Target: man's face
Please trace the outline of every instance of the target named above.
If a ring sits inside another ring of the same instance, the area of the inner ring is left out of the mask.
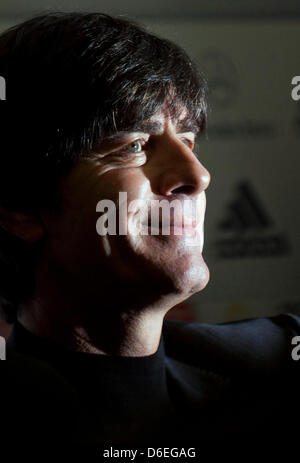
[[[173,305],[205,287],[209,279],[209,271],[202,257],[203,239],[203,225],[206,205],[205,190],[209,184],[210,176],[193,152],[195,136],[190,127],[185,126],[184,111],[178,121],[172,121],[166,111],[160,111],[132,132],[121,133],[104,141],[91,158],[80,161],[61,182],[62,210],[59,215],[45,214],[43,218],[47,231],[46,246],[47,262],[72,284],[75,292],[80,286],[83,293],[101,296],[108,289],[122,297],[122,292],[127,291],[142,304],[143,297],[153,303],[160,298],[172,296]],[[109,199],[116,209],[105,209],[109,224],[112,213],[116,212],[116,234],[99,235],[99,218],[104,223],[103,207],[95,211],[98,203]],[[177,206],[186,204],[185,208],[175,208],[175,214],[171,213],[170,230],[164,229],[161,218],[157,212],[161,199],[168,203],[177,200]],[[128,203],[120,201],[120,191]]]

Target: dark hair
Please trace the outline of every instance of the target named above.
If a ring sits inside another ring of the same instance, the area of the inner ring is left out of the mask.
[[[107,136],[119,130],[130,129],[131,125],[148,118],[165,104],[175,118],[180,108],[185,107],[191,119],[202,132],[206,119],[205,84],[191,60],[181,48],[169,41],[153,35],[134,22],[100,13],[69,13],[55,12],[37,16],[11,28],[0,35],[0,75],[6,79],[6,101],[1,101],[0,205],[13,210],[34,211],[41,207],[59,207],[58,181],[81,157],[86,156]],[[0,229],[0,295],[7,307],[15,307],[29,296],[32,290],[34,260],[39,244],[28,244]],[[11,322],[17,311],[12,308],[10,318]]]

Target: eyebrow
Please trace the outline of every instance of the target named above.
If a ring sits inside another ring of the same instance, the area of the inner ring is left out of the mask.
[[[108,141],[112,141],[116,142],[123,139],[127,135],[131,133],[139,132],[144,133],[148,133],[151,135],[159,135],[163,133],[164,129],[164,124],[160,122],[156,121],[145,120],[131,126],[123,130],[104,138]],[[200,128],[196,121],[186,118],[181,120],[178,120],[175,126],[178,133],[193,132],[196,136],[199,132]]]

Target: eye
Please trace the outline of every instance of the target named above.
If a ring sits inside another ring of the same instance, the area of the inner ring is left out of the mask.
[[[146,142],[146,140],[142,139],[136,139],[128,144],[122,148],[122,151],[127,151],[134,153],[138,153],[142,151]]]
[[[181,139],[192,151],[194,147],[194,144],[195,146],[194,140],[184,137],[182,137]]]

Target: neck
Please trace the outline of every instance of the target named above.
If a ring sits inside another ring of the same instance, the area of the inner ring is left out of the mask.
[[[162,331],[163,319],[168,310],[180,301],[177,294],[173,294],[169,291],[162,288],[156,288],[156,294],[152,291],[149,295],[149,282],[145,282],[145,286],[133,284],[123,284],[112,285],[109,279],[105,280],[101,288],[94,292],[94,287],[81,284],[76,285],[73,280],[58,278],[55,271],[49,275],[49,266],[36,274],[36,286],[32,299],[25,304],[21,309],[18,320],[30,331],[38,336],[46,338],[71,350],[99,354],[138,357],[153,355],[158,349]]]
[[[46,338],[71,350],[76,351],[100,354],[136,357],[148,356],[154,354],[158,349],[161,335],[164,316],[166,311],[155,307],[149,307],[135,311],[124,311],[116,310],[110,305],[98,307],[94,304],[93,310],[89,310],[86,303],[82,312],[93,316],[75,320],[70,317],[72,310],[64,310],[65,306],[54,305],[55,313],[43,304],[35,302],[23,308],[18,319],[21,324],[34,334]],[[57,315],[64,313],[64,317]]]

